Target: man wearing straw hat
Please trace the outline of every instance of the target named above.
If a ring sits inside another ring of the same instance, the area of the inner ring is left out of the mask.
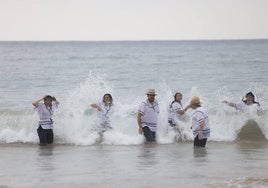
[[[190,106],[194,111],[192,115],[192,129],[194,137],[194,146],[205,147],[207,139],[210,135],[210,131],[209,124],[208,114],[207,110],[203,107],[202,108],[201,103],[199,97],[193,96],[190,103]]]
[[[155,94],[155,89],[148,89],[146,94],[147,96],[147,100],[141,103],[139,107],[137,118],[139,129],[139,134],[144,134],[145,137],[147,142],[154,142],[155,140],[155,136],[157,128],[157,120],[159,111],[159,107],[157,101],[155,100],[156,92]]]

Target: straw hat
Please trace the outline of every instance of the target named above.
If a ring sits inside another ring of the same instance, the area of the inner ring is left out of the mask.
[[[192,96],[191,103],[191,104],[200,105],[201,103],[199,97],[195,96],[193,98]]]
[[[149,88],[151,89],[147,89],[147,91],[146,95],[156,95],[155,90],[156,89]]]

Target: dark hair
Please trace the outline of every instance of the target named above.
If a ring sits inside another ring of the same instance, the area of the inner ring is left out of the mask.
[[[53,97],[49,95],[48,95],[44,97],[44,101],[49,100],[53,100]]]
[[[108,96],[109,96],[111,104],[110,102],[110,105],[114,104],[113,103],[113,99],[111,95],[112,94],[107,93],[105,94],[104,94],[103,98],[103,102],[105,102],[105,97]]]
[[[170,105],[170,109],[171,108],[173,103],[176,102],[180,102],[178,101],[177,101],[176,97],[177,95],[181,95],[181,96],[183,95],[179,92],[177,92],[176,94],[175,92],[174,99]]]
[[[255,97],[253,93],[252,92],[248,92],[245,96],[246,97],[251,96],[254,100],[255,98]]]
[[[255,101],[255,95],[251,92],[247,92],[249,93],[246,93],[245,97],[248,97],[249,96],[253,98],[253,103],[257,103],[255,104],[261,105],[259,103]],[[246,99],[241,100],[245,103],[246,103]]]

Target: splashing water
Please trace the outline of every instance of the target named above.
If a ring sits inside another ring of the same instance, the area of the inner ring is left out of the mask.
[[[147,96],[138,96],[130,92],[126,99],[125,95],[115,94],[114,89],[108,81],[107,75],[94,72],[90,72],[86,80],[82,83],[70,93],[66,95],[65,101],[62,101],[57,111],[54,115],[54,126],[55,142],[62,144],[89,145],[98,143],[105,144],[127,145],[136,144],[140,144],[144,142],[143,136],[139,135],[136,117],[138,106]],[[203,91],[198,88],[194,87],[187,93],[183,95],[183,106],[187,105],[191,97],[195,95],[200,97],[203,106],[208,109],[209,113],[211,132],[211,136],[208,141],[233,141],[237,139],[237,136],[243,126],[247,124],[248,120],[254,120],[259,127],[267,140],[268,138],[268,127],[266,114],[267,110],[268,88],[254,82],[245,93],[249,90],[254,92],[258,97],[264,112],[262,116],[257,115],[253,110],[246,113],[239,112],[223,103],[222,100],[237,101],[241,99],[240,94],[236,96],[229,91],[226,86],[216,91],[213,98],[205,95]],[[38,119],[38,115],[32,111],[27,110],[21,111],[2,110],[0,113],[0,142],[5,143],[21,142],[24,143],[38,143],[38,138],[36,132]],[[179,127],[175,130],[168,126],[167,120],[169,103],[173,100],[173,94],[177,91],[172,91],[165,81],[159,83],[156,89],[158,94],[156,99],[158,100],[160,107],[160,112],[158,122],[157,142],[163,144],[178,141],[190,141],[194,139],[190,128],[190,120],[192,109],[186,112],[184,121],[176,120]],[[111,93],[114,99],[114,105],[115,111],[111,119],[112,130],[106,131],[101,139],[97,129],[100,123],[98,115],[96,111],[90,107],[90,104],[100,101],[105,93]]]

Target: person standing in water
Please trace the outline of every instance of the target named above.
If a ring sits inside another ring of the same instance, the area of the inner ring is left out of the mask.
[[[144,138],[145,137],[147,142],[154,142],[155,140],[157,128],[157,121],[159,112],[159,108],[158,103],[155,99],[156,93],[155,94],[155,89],[148,89],[146,94],[147,96],[147,100],[141,103],[138,110],[137,120],[138,124],[138,130],[139,134],[144,134]]]
[[[169,107],[168,118],[168,122],[171,127],[175,127],[176,125],[176,121],[174,120],[178,119],[182,120],[183,115],[184,115],[188,108],[190,108],[189,104],[185,109],[183,109],[181,101],[183,97],[181,93],[177,92],[174,96],[174,100],[173,101],[170,105]]]
[[[54,110],[58,108],[59,103],[56,98],[49,95],[47,95],[42,98],[32,103],[39,115],[40,120],[39,121],[39,126],[37,130],[38,135],[39,137],[40,145],[43,145],[52,144],[54,140],[53,127],[53,121],[52,117],[54,112]],[[43,99],[44,103],[40,103]]]
[[[202,108],[200,100],[198,97],[194,96],[194,98],[193,96],[189,105],[194,110],[192,116],[192,120],[191,122],[192,126],[191,128],[193,132],[194,138],[194,146],[201,147],[205,147],[206,145],[207,139],[210,135],[210,131],[208,114],[207,110],[203,107]]]
[[[233,107],[237,110],[244,111],[248,110],[248,109],[253,107],[254,108],[257,110],[257,113],[261,113],[262,111],[260,107],[260,104],[259,103],[255,101],[255,95],[251,92],[247,92],[249,93],[246,93],[245,97],[242,101],[237,103],[229,102],[225,100],[225,101],[222,102],[225,103],[232,107]]]
[[[91,104],[90,106],[93,108],[97,109],[100,120],[101,123],[100,123],[102,131],[104,131],[112,128],[110,124],[110,117],[113,112],[113,99],[111,95],[112,94],[107,93],[105,94],[104,95],[102,101],[98,103]]]

